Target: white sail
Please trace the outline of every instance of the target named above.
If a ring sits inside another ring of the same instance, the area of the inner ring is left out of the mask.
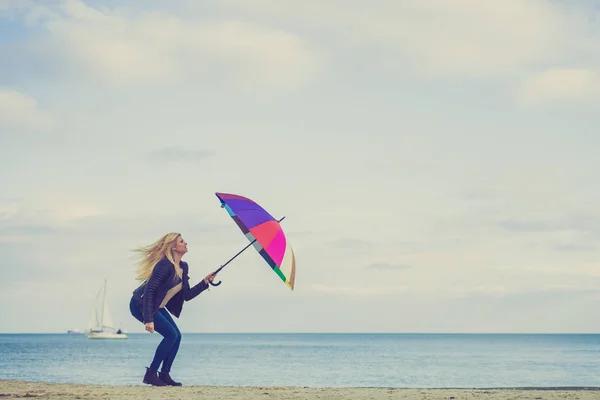
[[[87,324],[86,327],[86,331],[92,330],[98,328],[100,325],[96,308],[94,307],[91,314]]]
[[[96,306],[94,306],[86,331],[86,336],[91,339],[123,339],[128,337],[119,331],[115,333],[110,331],[115,329],[114,323],[110,314],[108,305],[107,286],[106,278],[96,297],[96,302],[97,304],[101,293],[102,295],[102,311],[100,321],[98,318],[98,311]]]
[[[111,317],[108,307],[107,298],[107,288],[106,279],[105,281],[104,289],[103,304],[102,324],[101,327],[103,328],[107,328],[114,329],[114,324]]]

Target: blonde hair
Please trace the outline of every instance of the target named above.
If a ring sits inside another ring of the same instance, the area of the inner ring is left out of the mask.
[[[138,262],[137,275],[136,279],[140,281],[145,281],[149,279],[157,263],[165,257],[174,265],[176,276],[182,279],[182,268],[174,262],[173,249],[177,241],[181,237],[181,233],[172,232],[164,235],[152,244],[132,250],[135,252],[141,253],[140,259]]]

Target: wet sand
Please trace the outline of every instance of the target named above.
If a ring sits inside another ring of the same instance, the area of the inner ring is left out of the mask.
[[[246,399],[250,400],[265,399],[300,399],[315,400],[368,399],[381,400],[397,399],[414,400],[418,399],[437,400],[487,399],[502,400],[524,399],[539,400],[558,400],[570,399],[585,400],[600,399],[600,388],[541,388],[509,389],[441,389],[353,388],[268,387],[187,386],[179,387],[122,386],[114,386],[79,384],[63,384],[31,382],[8,380],[0,380],[0,399],[23,398],[50,399],[130,399],[134,400],[159,399],[216,399]]]

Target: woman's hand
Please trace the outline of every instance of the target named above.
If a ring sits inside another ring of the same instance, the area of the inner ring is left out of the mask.
[[[212,273],[208,275],[204,278],[205,283],[208,284],[210,283],[208,282],[213,282],[214,279],[216,275],[216,273]]]
[[[148,322],[146,323],[145,324],[145,329],[151,333],[155,332],[154,331],[154,322]]]

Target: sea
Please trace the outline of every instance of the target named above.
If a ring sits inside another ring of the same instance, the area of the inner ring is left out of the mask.
[[[337,334],[254,334],[217,334],[183,333],[181,346],[171,373],[173,377],[187,385],[342,387],[462,388],[600,387],[600,335],[594,334]],[[132,333],[125,340],[92,340],[81,334],[0,334],[0,379],[9,379],[48,382],[125,385],[142,385],[142,377],[161,338],[158,334]]]

